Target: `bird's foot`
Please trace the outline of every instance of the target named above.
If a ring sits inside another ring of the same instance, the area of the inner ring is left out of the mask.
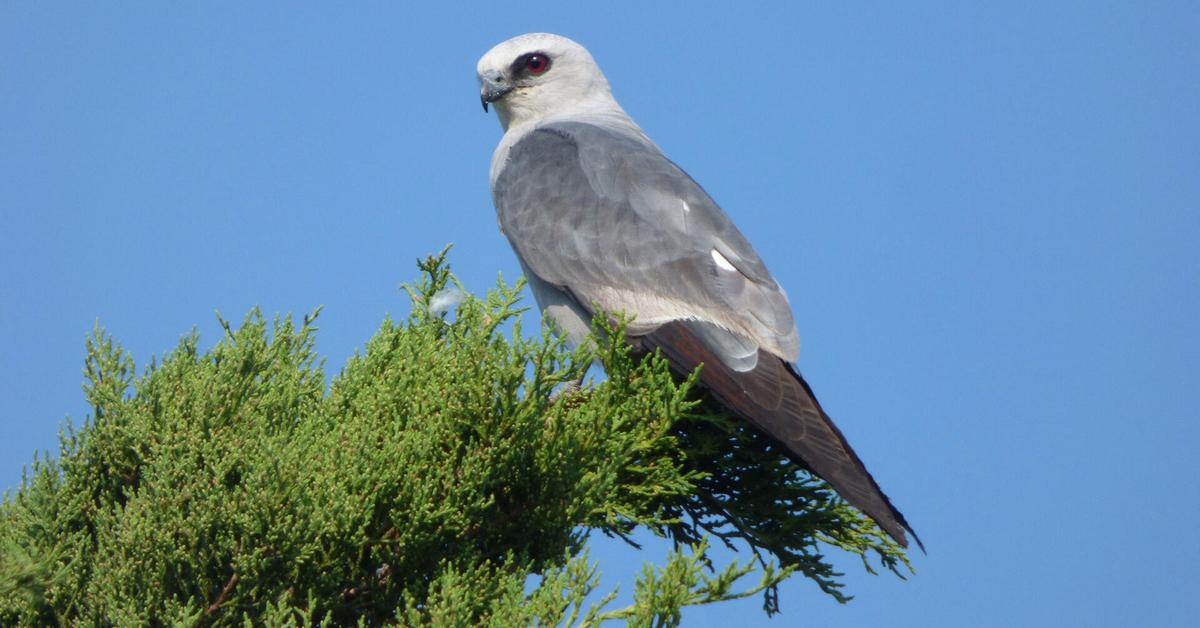
[[[566,399],[578,393],[583,388],[583,375],[578,378],[564,383],[558,388],[550,393],[549,400],[551,403],[555,403],[560,399]]]

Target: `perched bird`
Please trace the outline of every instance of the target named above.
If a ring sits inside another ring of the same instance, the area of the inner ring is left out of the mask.
[[[626,332],[631,342],[648,351],[660,350],[675,371],[686,375],[702,364],[701,383],[716,400],[782,445],[792,458],[828,482],[843,498],[877,522],[897,542],[906,547],[905,530],[912,531],[820,405],[792,362],[798,357],[799,340],[787,296],[748,241],[698,183],[666,157],[614,99],[608,81],[586,49],[567,37],[535,32],[504,41],[487,52],[476,65],[483,108],[494,107],[504,132],[491,162],[490,181],[499,224],[516,253],[540,308],[572,342],[579,343],[588,334],[594,307],[634,317]]]

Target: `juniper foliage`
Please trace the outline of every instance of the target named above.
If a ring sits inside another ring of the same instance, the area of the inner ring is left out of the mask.
[[[594,625],[613,619],[639,626],[678,624],[682,607],[762,594],[767,613],[778,611],[777,584],[798,573],[841,602],[848,599],[821,547],[836,546],[899,574],[910,569],[902,551],[872,524],[737,420],[703,405],[693,378],[678,382],[655,355],[637,360],[620,341],[622,327],[600,321],[595,345],[568,351],[548,330],[529,338],[522,332],[518,290],[502,281],[481,300],[467,294],[450,317],[437,302],[447,289],[457,289],[442,253],[419,262],[420,279],[409,288],[414,310],[402,323],[389,320],[329,384],[314,351],[315,312],[298,322],[277,317],[270,326],[256,310],[237,328],[222,320],[226,335],[206,352],[194,331],[160,362],[136,372],[132,357],[99,328],[87,342],[85,392],[93,412],[82,428],[64,427],[58,458],[38,457],[0,507],[0,625],[233,625],[237,624]],[[596,532],[628,539],[639,526],[677,542],[659,567],[648,563],[636,582],[632,605],[612,609],[615,591],[590,604],[599,585],[598,564],[587,557],[587,538]],[[580,377],[594,360],[603,364],[607,379],[556,398],[555,387]],[[745,562],[716,566],[707,552],[712,539],[749,552]]]

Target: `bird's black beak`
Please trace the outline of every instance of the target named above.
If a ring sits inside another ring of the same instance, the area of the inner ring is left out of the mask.
[[[480,96],[482,107],[486,113],[489,108],[489,104],[501,98],[513,89],[513,86],[505,80],[501,74],[497,72],[492,72],[480,76],[481,85]]]

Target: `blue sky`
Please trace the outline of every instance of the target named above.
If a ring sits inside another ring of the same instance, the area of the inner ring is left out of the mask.
[[[312,4],[175,3],[67,4],[6,2],[0,10],[0,487],[14,487],[34,450],[56,450],[59,424],[87,415],[80,387],[84,338],[98,319],[144,365],[195,325],[208,345],[220,337],[213,309],[236,321],[250,308],[299,313],[324,304],[318,346],[334,373],[389,313],[408,312],[398,284],[415,276],[413,260],[452,242],[455,272],[477,293],[520,269],[495,223],[486,170],[501,129],[480,110],[473,69],[480,54],[507,37],[539,29],[571,36],[591,49],[627,110],[735,219],[792,297],[803,345],[799,363],[825,405],[929,547],[910,582],[868,575],[852,560],[841,560],[854,601],[841,607],[800,579],[783,588],[784,616],[768,622],[755,600],[689,614],[689,625],[856,625],[883,622],[896,626],[1189,625],[1199,618],[1200,468],[1194,395],[1200,364],[1200,11],[1194,3],[1043,3],[981,8],[957,2],[752,5],[597,3],[494,4],[469,10],[431,4],[362,3],[343,10]],[[651,554],[599,542],[594,549],[610,586]]]

